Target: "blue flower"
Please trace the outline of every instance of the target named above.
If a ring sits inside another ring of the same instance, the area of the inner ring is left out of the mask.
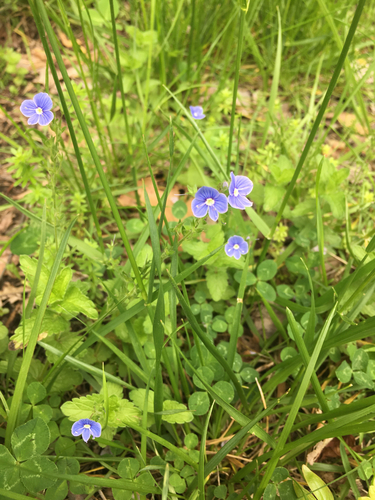
[[[81,419],[74,423],[71,430],[73,436],[78,436],[82,434],[83,440],[87,443],[91,434],[95,438],[100,437],[102,428],[100,423],[94,421],[89,419]]]
[[[226,254],[230,257],[233,257],[238,260],[240,259],[241,255],[247,254],[249,249],[248,243],[240,236],[234,236],[230,237],[226,245],[225,246],[225,250]]]
[[[228,204],[227,197],[223,193],[219,193],[216,189],[209,187],[201,187],[197,192],[191,206],[194,216],[200,218],[204,217],[207,213],[208,210],[209,216],[213,221],[217,221],[220,213],[225,213],[228,209]]]
[[[229,188],[229,192],[228,201],[230,205],[234,208],[240,209],[242,210],[253,205],[254,204],[245,197],[251,192],[253,188],[253,184],[251,180],[244,176],[235,176],[232,171],[230,174],[231,178],[231,182]]]
[[[203,114],[203,108],[200,106],[189,106],[191,113],[193,118],[199,120],[203,119],[206,115]]]
[[[22,102],[20,109],[21,113],[25,116],[29,118],[28,123],[30,125],[34,125],[38,123],[43,126],[47,125],[51,122],[55,115],[50,111],[53,105],[52,101],[48,94],[43,92],[35,95],[32,100],[26,100]]]

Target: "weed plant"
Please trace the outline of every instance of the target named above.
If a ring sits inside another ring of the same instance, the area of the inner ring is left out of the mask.
[[[28,189],[20,201],[2,193],[2,209],[15,206],[24,218],[3,247],[19,257],[19,268],[9,268],[24,285],[19,325],[11,332],[0,322],[0,498],[62,500],[73,494],[89,498],[231,499],[374,499],[375,359],[375,232],[373,228],[373,145],[374,3],[362,0],[339,3],[329,0],[280,1],[152,0],[32,0],[3,5],[3,15],[18,33],[17,16],[24,15],[46,57],[45,82],[17,103],[14,96],[23,92],[25,72],[17,68],[19,54],[7,46],[0,51],[1,88],[9,88],[9,102],[0,108],[12,132],[0,136],[5,145],[6,167],[16,186]],[[21,32],[27,54],[29,36]]]

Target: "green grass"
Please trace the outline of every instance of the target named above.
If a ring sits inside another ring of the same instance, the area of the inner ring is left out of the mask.
[[[125,4],[112,0],[31,0],[2,7],[10,50],[12,30],[22,32],[23,52],[31,55],[28,39],[44,50],[51,75],[45,86],[37,85],[25,95],[26,82],[13,50],[0,51],[0,74],[5,93],[1,108],[10,129],[0,135],[1,151],[15,183],[29,190],[24,198],[16,198],[13,191],[1,193],[2,207],[15,207],[24,217],[19,225],[9,228],[3,250],[20,256],[19,268],[7,267],[7,279],[25,286],[21,324],[12,323],[10,333],[0,321],[0,494],[6,498],[27,498],[26,493],[64,499],[70,493],[126,500],[136,491],[143,498],[291,500],[306,497],[324,500],[365,497],[374,478],[373,447],[375,368],[373,337],[375,322],[375,257],[373,153],[373,2],[349,0],[341,5],[331,0],[222,2],[211,0],[131,0]],[[224,191],[231,171],[253,180],[252,206],[241,212],[231,208],[214,224],[186,215],[193,195],[204,184]],[[53,98],[55,117],[49,128],[30,128],[17,110],[22,99],[47,90]],[[102,437],[85,443],[69,433],[73,421],[89,417],[102,423]],[[250,252],[238,261],[225,255],[224,247],[230,235],[249,237]],[[321,441],[338,437],[339,453],[326,459],[324,453],[308,464],[309,452]],[[191,117],[189,105],[202,105],[207,118],[199,122]]]

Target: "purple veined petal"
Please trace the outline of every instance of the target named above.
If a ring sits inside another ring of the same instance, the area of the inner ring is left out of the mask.
[[[235,187],[237,188],[240,195],[247,195],[252,191],[253,187],[253,182],[248,178],[244,176],[236,176],[235,181],[236,186]]]
[[[216,206],[210,206],[208,207],[209,211],[209,216],[215,223],[218,220],[219,214],[215,207]]]
[[[253,205],[253,203],[243,196],[234,196],[230,195],[229,197],[228,195],[228,201],[230,205],[234,208],[240,209],[242,210]]]
[[[195,198],[203,201],[204,203],[208,198],[212,198],[215,199],[218,195],[219,194],[217,190],[213,188],[206,186],[199,188],[195,196]]]
[[[31,116],[28,120],[28,124],[30,125],[34,125],[37,124],[41,115],[38,115],[36,112],[35,114]]]
[[[192,211],[195,217],[200,218],[204,217],[207,213],[208,209],[208,206],[202,200],[198,199],[198,200],[194,198],[191,205]]]
[[[240,236],[235,235],[231,237],[230,237],[228,241],[228,242],[231,246],[238,245],[242,245],[240,244],[244,241],[242,237]]]
[[[234,250],[233,246],[229,243],[228,242],[225,246],[225,250],[226,254],[230,257],[232,257]]]
[[[91,425],[91,434],[92,434],[94,438],[100,437],[102,429],[100,423],[96,422],[92,421],[94,422]]]
[[[37,107],[33,100],[27,100],[23,101],[20,107],[20,110],[23,115],[27,117],[30,117],[34,115]]]
[[[235,176],[233,172],[230,172],[231,181],[229,187],[229,195],[233,195],[234,194],[234,190],[236,186],[235,180]]]
[[[43,126],[47,126],[53,119],[54,118],[54,114],[50,111],[46,110],[48,111],[44,111],[40,116],[39,120],[39,124]]]
[[[206,115],[203,114],[203,108],[200,106],[189,106],[192,116],[195,119],[200,119],[198,120],[205,118]]]
[[[53,105],[52,99],[51,99],[47,93],[39,93],[34,96],[33,100],[37,107],[40,107],[43,111],[47,111],[51,109]]]
[[[241,257],[241,251],[240,253],[239,249],[234,249],[233,256],[236,260],[239,260]]]
[[[81,435],[84,429],[83,425],[81,420],[75,422],[72,427],[71,431],[74,436],[78,436]]]
[[[215,198],[215,205],[214,205],[216,209],[219,213],[223,213],[227,212],[228,208],[228,201],[226,195],[225,195],[222,193],[218,193],[216,197]]]
[[[91,429],[85,428],[84,427],[82,434],[82,439],[87,443],[88,439],[89,440],[91,433]]]

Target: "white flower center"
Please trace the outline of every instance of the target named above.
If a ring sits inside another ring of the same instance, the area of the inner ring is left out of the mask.
[[[236,244],[232,247],[237,250],[238,248],[239,250],[239,245],[237,244]]]
[[[208,198],[205,203],[206,203],[207,206],[211,206],[214,205],[215,202],[214,199],[210,198]]]
[[[239,194],[239,192],[237,188],[235,188],[234,191],[234,196],[236,196],[236,198]]]
[[[91,429],[91,425],[89,424],[85,424],[83,427],[87,429]]]
[[[41,115],[43,112],[42,108],[38,107],[37,109],[36,107],[36,113],[39,115]]]

